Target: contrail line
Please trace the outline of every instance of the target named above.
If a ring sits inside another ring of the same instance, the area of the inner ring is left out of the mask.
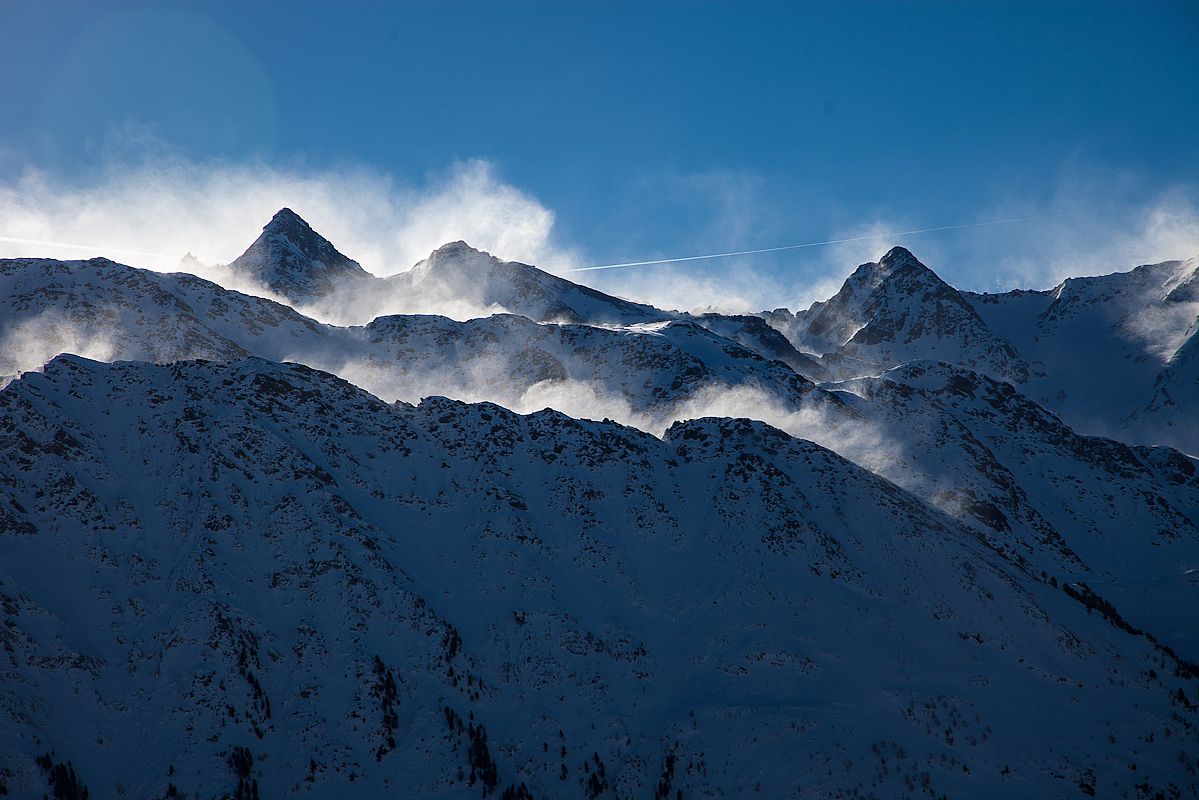
[[[884,238],[951,230],[989,226],[1044,219],[1044,217],[1022,217],[966,224],[943,226],[906,231],[875,234],[767,248],[683,257],[598,265],[572,269],[566,272],[579,272],[695,261],[775,252]]]
[[[0,242],[4,242],[42,246],[77,249],[124,255],[134,255],[167,258],[178,258],[178,254],[169,254],[111,248],[102,246],[78,244],[12,237],[0,236]]]

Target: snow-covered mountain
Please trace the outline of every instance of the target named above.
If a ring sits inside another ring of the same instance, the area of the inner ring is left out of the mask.
[[[1115,443],[1084,447],[1085,440],[1020,394],[965,368],[913,361],[878,378],[815,386],[778,361],[770,361],[690,321],[676,320],[619,326],[545,324],[508,314],[461,322],[437,316],[394,315],[354,329],[318,324],[277,303],[229,291],[187,275],[161,275],[97,259],[89,262],[0,261],[0,307],[8,321],[6,374],[35,368],[61,349],[73,349],[99,358],[169,362],[190,358],[238,358],[250,354],[274,360],[293,360],[331,371],[385,398],[416,402],[428,395],[448,395],[472,401],[489,400],[524,412],[551,406],[582,416],[614,419],[658,434],[674,420],[715,413],[757,417],[827,445],[922,497],[1017,554],[1077,553],[1087,536],[1118,537],[1126,530],[1192,530],[1193,504],[1166,500],[1174,486],[1154,476],[1130,483],[1120,468],[1130,457],[1089,458]],[[961,313],[941,314],[973,327],[983,323],[951,299],[958,295],[901,252],[893,251],[883,262],[893,273],[937,287],[930,305],[942,304]],[[1179,569],[1194,565],[1192,552],[1161,560],[1148,580],[1179,584]],[[1123,561],[1110,552],[1096,563],[1082,558],[1079,575],[1115,575]],[[1080,507],[1077,486],[1098,486],[1110,500],[1112,488],[1127,500]],[[1057,484],[1029,463],[1074,471]],[[963,389],[983,388],[983,396],[965,408]],[[1074,562],[1068,558],[1040,565],[1061,571]],[[838,295],[840,306],[855,294],[851,286]],[[708,324],[717,327],[739,320],[726,317]],[[934,374],[940,386],[933,392],[926,381]],[[984,418],[996,433],[984,435]]]
[[[415,402],[431,393],[494,402],[533,411],[549,405],[591,411],[592,417],[636,415],[660,430],[676,417],[676,408],[702,392],[730,386],[750,387],[777,402],[793,407],[814,391],[814,385],[781,362],[769,359],[686,318],[617,327],[539,323],[507,313],[461,322],[440,316],[400,315],[382,317],[365,326],[346,328],[321,324],[277,302],[232,291],[190,275],[153,273],[101,259],[71,262],[23,259],[0,261],[0,315],[7,322],[0,330],[0,376],[35,369],[58,352],[72,351],[107,360],[145,360],[164,363],[190,358],[231,359],[251,354],[270,359],[298,361],[336,373],[384,397]],[[778,334],[759,320],[752,334],[764,338]],[[817,393],[828,405],[839,406],[837,399]],[[615,409],[601,408],[606,399],[619,401]]]
[[[329,329],[282,304],[228,290],[187,273],[165,274],[134,268],[99,258],[86,261],[57,261],[45,259],[0,260],[0,375],[10,376],[36,367],[61,352],[72,352],[106,360],[123,359],[163,363],[190,358],[239,358],[254,352],[277,358],[301,342],[310,348],[326,337]]]
[[[1080,435],[1008,384],[968,370],[938,362],[910,362],[876,377],[857,379],[837,385],[839,396],[868,422],[842,429],[873,432],[864,444],[843,436],[829,437],[833,447],[955,517],[993,547],[1027,569],[1083,580],[1106,591],[1126,615],[1199,660],[1199,631],[1189,622],[1199,614],[1199,472],[1193,459],[1167,447],[1130,446],[1108,439]]]
[[[968,296],[981,316],[1015,343],[1018,349],[1039,367],[1024,390],[1078,427],[1110,434],[1126,430],[1136,437],[1153,432],[1128,426],[1128,418],[1152,404],[1157,386],[1175,355],[1193,335],[1199,311],[1199,299],[1188,294],[1199,266],[1199,259],[1142,266],[1128,272],[1067,280],[1051,291]],[[1199,452],[1199,439],[1176,433],[1167,440],[1186,446],[1189,452]]]
[[[459,321],[507,312],[539,322],[617,326],[690,319],[726,338],[730,338],[768,358],[780,360],[809,377],[821,380],[829,375],[816,359],[799,353],[787,338],[755,316],[666,311],[612,296],[558,277],[531,265],[502,260],[459,241],[443,245],[413,267],[384,278],[373,276],[342,254],[295,213],[285,208],[276,214],[257,241],[241,257],[217,272],[228,272],[236,287],[260,288],[316,319],[347,326],[365,324],[381,316],[399,314],[447,315]]]
[[[1038,570],[1149,591],[1132,599],[1137,618],[1199,659],[1199,642],[1175,624],[1178,608],[1199,609],[1185,571],[1199,566],[1195,545],[1199,502],[1189,492],[1184,465],[1163,473],[1153,464],[1175,458],[1080,436],[1011,387],[972,371],[935,362],[911,362],[877,377],[815,386],[778,361],[770,361],[687,320],[612,327],[537,323],[511,314],[460,322],[437,316],[394,315],[352,329],[319,324],[269,300],[240,294],[186,275],[160,275],[97,259],[89,262],[0,261],[0,294],[4,316],[17,323],[7,341],[40,343],[6,348],[27,361],[3,366],[8,373],[35,368],[57,351],[82,342],[103,342],[99,359],[168,362],[191,358],[234,359],[250,354],[269,359],[298,361],[336,373],[384,398],[416,402],[429,395],[448,395],[472,401],[489,400],[524,412],[551,406],[583,417],[610,418],[659,434],[675,420],[715,414],[753,417],[770,421],[791,433],[821,442],[953,515],[996,548]],[[1152,603],[1153,591],[1171,593],[1177,600],[1166,607]]]
[[[1199,260],[1165,262],[1098,277],[1069,278],[1053,290],[979,294],[955,290],[904,248],[894,247],[877,262],[860,265],[833,297],[794,314],[784,308],[752,317],[665,311],[598,292],[525,264],[503,261],[460,242],[446,244],[409,270],[382,279],[369,275],[289,209],[282,209],[265,228],[262,236],[228,269],[249,286],[260,285],[315,318],[347,325],[365,324],[382,315],[446,313],[458,320],[509,312],[535,321],[615,326],[689,319],[817,382],[870,376],[912,360],[940,360],[1009,381],[1080,430],[1152,443],[1162,441],[1199,453],[1199,433],[1184,421],[1199,373],[1185,357],[1172,360],[1194,333],[1199,315]]]
[[[445,244],[413,267],[384,278],[373,276],[340,252],[296,213],[284,207],[266,225],[261,236],[227,269],[235,276],[275,294],[294,307],[310,310],[318,317],[343,325],[363,324],[379,316],[391,314],[446,314],[463,319],[498,313],[513,313],[538,321],[622,324],[667,320],[667,314],[653,307],[616,298],[554,276],[530,265],[504,261],[459,241]]]
[[[422,302],[434,307],[450,302],[469,303],[481,308],[497,308],[538,321],[623,324],[662,320],[667,315],[653,307],[616,298],[550,274],[530,265],[504,261],[459,241],[443,245],[409,270],[395,274],[386,279],[397,295],[421,298]]]
[[[229,265],[231,271],[283,298],[293,306],[311,303],[330,294],[339,287],[369,283],[372,276],[356,262],[341,253],[326,239],[315,231],[291,209],[284,208],[277,212],[249,248]]]
[[[1199,442],[1199,338],[1193,335],[1197,324],[1188,331],[1189,337],[1170,357],[1165,366],[1155,378],[1152,398],[1147,405],[1136,410],[1126,418],[1126,426],[1142,439],[1187,442]]]
[[[1195,706],[1199,698],[1199,461],[1161,443],[1199,452],[1196,262],[1170,262],[1036,292],[977,295],[953,289],[901,247],[858,269],[833,298],[806,311],[743,316],[656,310],[452,242],[404,274],[373,277],[285,208],[226,273],[244,294],[186,273],[158,274],[108,261],[0,260],[0,444],[0,595],[6,679],[0,683],[0,789],[20,798],[89,787],[94,797],[409,796],[485,797],[922,796],[1185,796],[1196,793]]]
[[[1193,336],[1199,314],[1199,260],[1165,262],[1099,277],[1069,278],[1053,290],[979,294],[954,290],[903,248],[890,250],[879,262],[859,266],[834,297],[795,314],[783,308],[761,314],[803,352],[813,354],[839,379],[869,376],[913,360],[932,359],[963,366],[1015,384],[1029,396],[1080,430],[1152,443],[1165,442],[1199,453],[1199,440],[1193,427],[1178,424],[1187,415],[1151,411],[1169,404],[1169,386],[1180,379],[1188,398],[1199,374],[1172,360]]]
[[[914,359],[943,360],[981,370],[1009,380],[1026,381],[1029,369],[1009,342],[993,333],[961,295],[902,247],[894,247],[877,263],[862,264],[845,282],[840,291],[831,298],[793,316],[782,310],[767,317],[782,328],[802,350],[828,356],[826,360],[839,377],[855,377],[867,373],[862,368],[890,367]]]
[[[1194,795],[1196,669],[1130,623],[1093,587],[1022,569],[948,516],[821,447],[749,421],[707,419],[676,425],[661,439],[610,423],[583,423],[549,411],[523,418],[495,406],[431,399],[418,406],[391,406],[325,373],[259,360],[112,365],[63,356],[0,392],[0,594],[5,616],[0,741],[4,788],[15,797],[86,785],[94,796],[334,796],[557,797]]]

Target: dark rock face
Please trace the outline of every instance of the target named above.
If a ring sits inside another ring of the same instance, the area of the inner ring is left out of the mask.
[[[371,277],[358,263],[343,254],[291,209],[284,208],[277,212],[254,243],[229,266],[255,280],[293,303],[307,303],[329,294],[344,281],[360,281]]]

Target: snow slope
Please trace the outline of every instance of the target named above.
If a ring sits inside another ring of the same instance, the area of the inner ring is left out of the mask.
[[[1185,343],[1175,351],[1155,379],[1152,398],[1147,405],[1132,412],[1126,420],[1126,426],[1143,439],[1159,438],[1187,443],[1199,443],[1199,337],[1193,336],[1195,325]],[[1198,447],[1189,451],[1197,453]]]
[[[323,372],[263,361],[104,364],[64,355],[0,391],[0,600],[5,680],[0,688],[0,776],[13,797],[48,792],[35,756],[47,753],[99,796],[292,796],[569,797],[1138,796],[1196,794],[1195,672],[1084,587],[1020,568],[961,525],[901,489],[816,445],[744,420],[706,419],[676,425],[661,439],[609,423],[586,423],[550,412],[521,417],[496,406],[430,399],[418,406],[391,406]]]
[[[1129,446],[1117,441],[1078,434],[1006,382],[938,362],[910,362],[873,378],[862,378],[836,385],[850,408],[861,415],[887,446],[860,451],[852,441],[839,449],[843,455],[865,465],[960,520],[998,550],[1031,571],[1059,575],[1105,587],[1128,617],[1199,661],[1199,631],[1189,622],[1199,616],[1199,462],[1167,447]]]
[[[231,291],[186,273],[164,274],[130,267],[100,258],[87,261],[58,261],[46,259],[0,260],[0,375],[9,375],[35,368],[61,352],[75,352],[107,360],[116,358],[166,362],[187,358],[238,358],[251,353],[280,354],[302,342],[310,345],[327,337],[329,329],[281,304]]]
[[[36,369],[62,350],[106,360],[143,360],[165,363],[189,358],[230,359],[251,354],[274,360],[297,361],[334,372],[384,397],[414,402],[433,393],[533,410],[550,405],[597,417],[635,414],[661,430],[674,418],[675,408],[699,391],[724,386],[749,386],[782,404],[800,403],[815,387],[783,363],[768,359],[687,319],[614,327],[544,324],[504,313],[462,323],[445,317],[415,315],[382,317],[365,326],[349,328],[320,324],[277,302],[231,291],[185,273],[161,274],[124,266],[102,259],[80,262],[21,259],[0,261],[0,376]],[[759,321],[749,329],[763,338],[778,334]],[[820,395],[835,407],[838,401]],[[616,399],[615,409],[603,404]]]
[[[1131,271],[1096,277],[1069,278],[1053,290],[966,296],[988,324],[1015,343],[1020,352],[1036,367],[1023,390],[1076,426],[1096,433],[1145,435],[1146,429],[1129,430],[1126,418],[1150,405],[1158,384],[1174,355],[1192,337],[1199,312],[1199,297],[1192,296],[1199,260],[1140,266]],[[1190,452],[1199,452],[1197,438],[1175,436],[1160,440],[1185,445]]]

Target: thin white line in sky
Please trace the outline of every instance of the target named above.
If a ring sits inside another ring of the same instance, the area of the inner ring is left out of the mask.
[[[966,224],[943,226],[897,232],[884,233],[766,248],[711,254],[589,266],[567,270],[567,272],[579,272],[684,262],[775,252],[884,238],[951,230],[989,226],[1041,219],[1044,217],[1022,217]]]
[[[52,247],[87,250],[98,252],[125,255],[132,255],[167,258],[177,258],[178,254],[168,254],[118,249],[95,245],[87,245],[31,239],[12,237],[0,236],[0,242],[4,242]]]

